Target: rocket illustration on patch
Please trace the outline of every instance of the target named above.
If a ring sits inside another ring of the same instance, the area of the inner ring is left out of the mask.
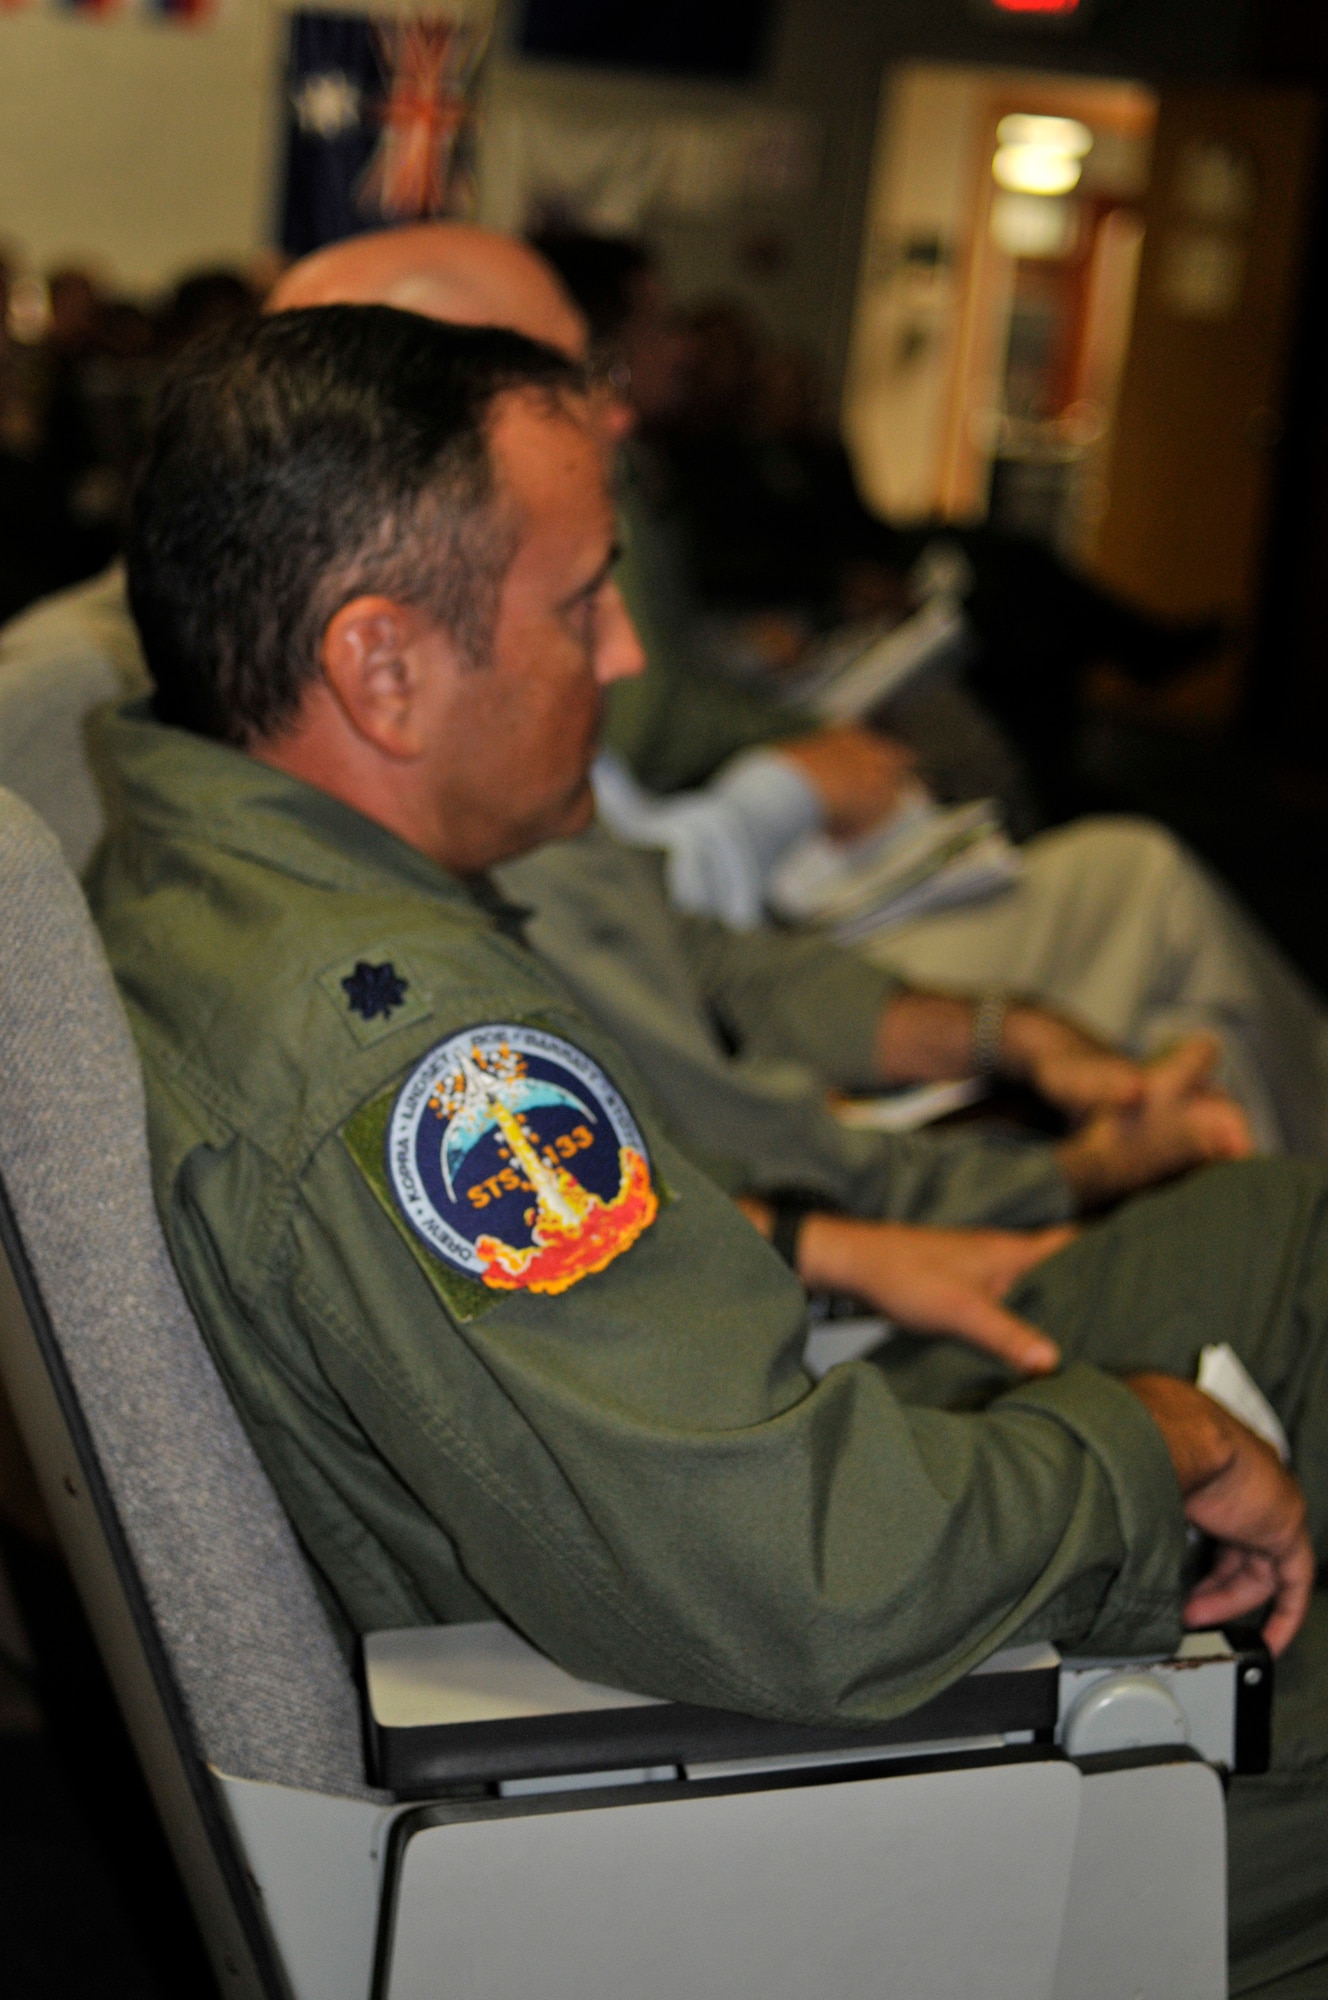
[[[425,1056],[400,1089],[386,1132],[386,1169],[395,1200],[412,1229],[444,1263],[494,1289],[559,1293],[612,1262],[650,1226],[659,1210],[646,1144],[627,1106],[600,1066],[575,1045],[540,1028],[494,1022],[455,1033]]]

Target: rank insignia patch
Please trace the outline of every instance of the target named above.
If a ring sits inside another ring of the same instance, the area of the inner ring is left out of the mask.
[[[359,950],[354,955],[322,970],[316,981],[341,1024],[358,1046],[369,1047],[429,1016],[433,1012],[430,991],[399,949],[384,944]]]
[[[386,1018],[404,1004],[409,982],[398,974],[391,963],[374,964],[362,959],[357,961],[352,972],[341,978],[340,984],[347,997],[348,1006],[368,1022],[380,1015]]]
[[[559,1293],[611,1263],[651,1225],[659,1208],[645,1142],[624,1101],[599,1066],[570,1042],[537,1027],[490,1023],[452,1036],[422,1059],[400,1090],[387,1123],[384,1164],[392,1196],[411,1229],[446,1266],[490,1289]]]

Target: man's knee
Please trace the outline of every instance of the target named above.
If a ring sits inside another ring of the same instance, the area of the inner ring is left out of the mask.
[[[1147,879],[1162,881],[1195,867],[1187,849],[1167,828],[1152,820],[1138,816],[1102,814],[1085,817],[1033,839],[1028,848],[1030,856],[1038,853],[1055,854],[1063,863],[1070,860],[1102,869],[1112,880],[1132,890]]]

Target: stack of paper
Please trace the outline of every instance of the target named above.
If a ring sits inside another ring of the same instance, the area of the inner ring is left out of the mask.
[[[963,662],[972,647],[972,635],[959,603],[952,598],[937,596],[901,622],[889,626],[878,622],[841,631],[816,649],[806,662],[804,672],[787,687],[786,698],[814,711],[825,723],[844,723],[862,720],[889,702],[926,672]]]
[[[797,844],[777,866],[767,886],[767,902],[774,913],[787,921],[817,925],[844,943],[858,942],[916,917],[988,897],[1016,882],[1022,871],[1021,857],[1003,830],[998,803],[987,799],[956,807],[939,807],[919,788],[885,826],[853,844],[838,843],[819,833]]]

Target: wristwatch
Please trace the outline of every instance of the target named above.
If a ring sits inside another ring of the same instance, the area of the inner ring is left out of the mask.
[[[976,1004],[971,1031],[971,1061],[973,1075],[985,1081],[1000,1073],[1004,1032],[1011,1003],[1010,995],[994,989],[982,995]]]
[[[774,1192],[766,1197],[772,1213],[771,1245],[795,1273],[798,1269],[797,1250],[802,1225],[808,1214],[817,1211],[824,1212],[834,1206],[824,1195],[809,1190],[792,1188]]]

